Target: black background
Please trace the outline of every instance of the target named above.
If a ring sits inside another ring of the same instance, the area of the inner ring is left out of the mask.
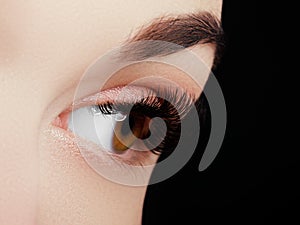
[[[201,153],[197,152],[183,169],[178,173],[164,182],[149,186],[145,201],[143,220],[143,225],[177,224],[271,224],[277,221],[289,225],[291,220],[296,218],[297,207],[300,203],[299,198],[299,167],[300,161],[296,154],[297,148],[289,145],[289,140],[283,141],[283,137],[291,131],[283,129],[281,125],[287,122],[285,111],[288,107],[286,100],[282,96],[282,85],[275,85],[275,81],[286,76],[282,61],[286,56],[281,54],[279,48],[288,44],[282,38],[287,30],[281,14],[283,10],[280,5],[276,7],[275,2],[243,1],[239,0],[231,1],[225,0],[223,6],[222,21],[226,36],[226,48],[221,64],[215,72],[224,94],[228,113],[227,130],[223,145],[217,157],[208,169],[202,172],[197,171],[201,157]],[[298,224],[295,220],[292,224]]]

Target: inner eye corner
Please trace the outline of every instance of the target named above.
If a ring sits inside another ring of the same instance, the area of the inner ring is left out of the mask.
[[[52,119],[51,125],[55,126],[56,127],[63,128],[61,129],[67,130],[68,128],[68,123],[69,123],[68,121],[70,117],[71,112],[70,110],[66,110],[62,112],[55,117],[53,121]]]

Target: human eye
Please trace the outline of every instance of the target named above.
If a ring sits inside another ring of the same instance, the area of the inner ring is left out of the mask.
[[[72,151],[82,158],[97,173],[114,182],[136,186],[147,185],[150,177],[155,177],[156,181],[168,177],[186,163],[196,146],[199,135],[199,121],[195,103],[200,95],[205,79],[205,75],[209,74],[206,65],[199,63],[199,58],[187,51],[183,51],[175,56],[154,58],[138,61],[131,59],[126,59],[127,48],[122,47],[95,60],[85,71],[76,88],[66,93],[74,94],[73,103],[56,118],[53,125],[64,129],[67,136],[71,136]],[[152,176],[153,168],[160,172],[158,177]],[[204,73],[203,77],[198,75]]]
[[[63,113],[56,124],[69,131],[79,139],[92,143],[92,145],[98,147],[91,150],[97,155],[107,155],[106,159],[118,164],[134,166],[142,166],[153,165],[160,154],[171,154],[174,149],[177,145],[181,132],[181,121],[188,112],[193,102],[193,97],[181,88],[168,86],[153,88],[131,85],[121,87],[111,88],[87,97],[74,103],[73,109]]]

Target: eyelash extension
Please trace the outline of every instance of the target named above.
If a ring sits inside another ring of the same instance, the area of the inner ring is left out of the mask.
[[[191,107],[194,102],[194,97],[190,95],[184,90],[169,87],[167,88],[159,88],[156,90],[151,90],[143,91],[142,96],[137,96],[129,102],[124,99],[119,100],[114,102],[106,102],[98,105],[99,109],[104,115],[108,115],[115,114],[119,112],[129,114],[130,110],[134,110],[139,113],[150,118],[158,117],[164,120],[167,127],[166,133],[163,139],[158,146],[151,146],[151,143],[148,143],[151,152],[155,154],[159,155],[163,153],[167,155],[171,154],[176,147],[178,143],[181,133],[181,121],[186,115],[189,111]],[[164,135],[160,133],[160,129],[154,127],[155,136],[160,137]]]

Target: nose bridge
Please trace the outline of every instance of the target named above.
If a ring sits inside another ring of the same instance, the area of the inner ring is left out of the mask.
[[[0,70],[0,184],[0,224],[35,224],[35,219],[37,204],[38,183],[39,175],[38,137],[39,117],[40,112],[37,101],[35,103],[36,92],[30,86],[29,82],[15,80],[7,74],[3,75]]]

